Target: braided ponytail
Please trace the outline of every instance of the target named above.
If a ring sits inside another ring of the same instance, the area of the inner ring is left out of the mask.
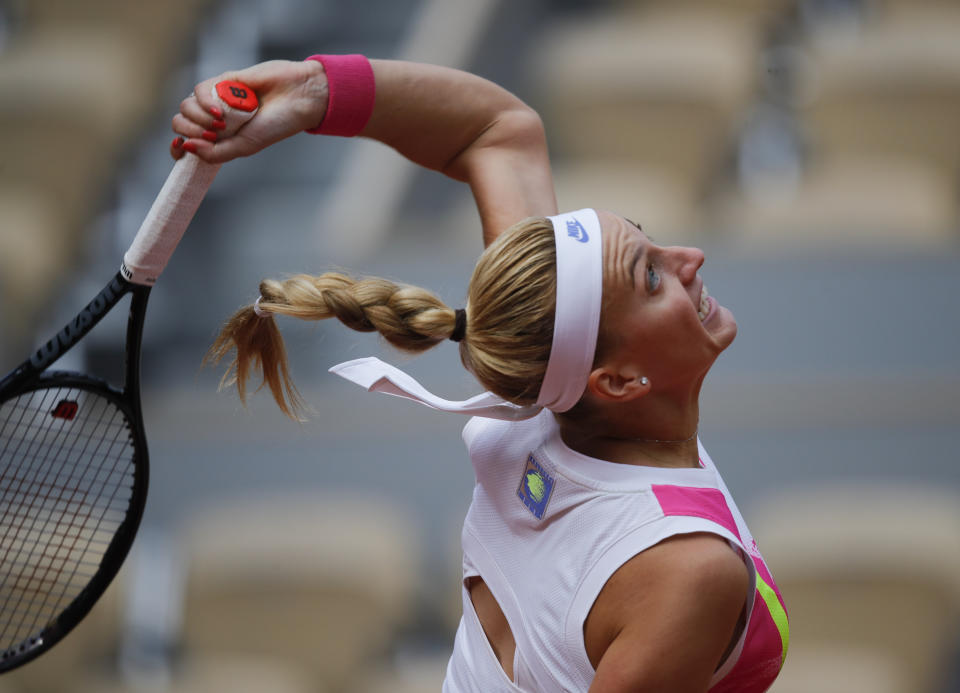
[[[259,285],[261,298],[257,309],[266,316],[260,317],[251,306],[244,307],[227,320],[204,359],[205,363],[218,364],[234,350],[235,354],[220,382],[221,389],[235,385],[242,401],[246,399],[246,386],[253,368],[262,372],[263,380],[261,387],[268,386],[277,404],[286,415],[300,421],[304,403],[290,376],[284,343],[272,314],[282,314],[305,320],[321,320],[335,317],[348,327],[361,332],[377,331],[393,346],[410,353],[420,353],[449,338],[456,329],[456,313],[432,293],[417,287],[401,285],[379,278],[356,279],[340,273],[330,272],[319,276],[297,275],[283,281],[265,280]]]
[[[335,317],[355,331],[378,331],[389,343],[404,351],[418,354],[451,337],[458,341],[462,363],[486,389],[515,404],[524,405],[535,403],[549,359],[552,342],[556,288],[554,227],[547,218],[529,218],[511,227],[484,251],[477,264],[470,283],[466,312],[458,321],[457,313],[428,291],[378,278],[355,279],[341,273],[328,273],[318,276],[298,275],[284,281],[264,280],[260,286],[259,316],[252,305],[242,309],[228,320],[204,360],[216,364],[237,350],[221,382],[221,388],[235,385],[242,400],[252,368],[260,370],[278,405],[290,417],[298,420],[304,404],[290,377],[283,342],[272,315],[282,314],[305,320],[319,320]]]

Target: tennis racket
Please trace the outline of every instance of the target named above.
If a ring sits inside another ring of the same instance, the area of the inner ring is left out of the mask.
[[[140,402],[140,349],[147,302],[151,288],[168,262],[219,168],[189,153],[177,161],[125,256],[119,272],[66,326],[0,381],[0,673],[18,667],[50,649],[84,618],[118,572],[135,537],[146,501],[148,481],[148,453]],[[57,359],[76,345],[127,293],[131,295],[126,336],[123,384],[119,389],[89,374],[47,370]],[[256,94],[239,82],[223,81],[213,88],[222,105],[229,132],[234,130],[257,112]]]

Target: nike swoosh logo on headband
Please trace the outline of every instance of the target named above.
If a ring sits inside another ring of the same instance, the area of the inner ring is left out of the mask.
[[[568,219],[566,222],[568,236],[582,243],[586,243],[590,240],[587,232],[581,223],[575,219]]]

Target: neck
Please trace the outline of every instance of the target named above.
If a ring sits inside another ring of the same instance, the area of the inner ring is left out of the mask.
[[[557,415],[563,442],[571,449],[591,457],[617,463],[670,468],[699,467],[699,455],[696,435],[699,421],[699,405],[696,397],[668,398],[652,394],[638,402],[607,406],[595,405],[590,412],[581,411],[579,406],[569,414]]]

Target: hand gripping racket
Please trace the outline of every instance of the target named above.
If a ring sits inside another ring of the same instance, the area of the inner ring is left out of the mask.
[[[177,161],[125,256],[119,273],[60,331],[0,381],[0,673],[21,666],[52,647],[83,619],[116,575],[134,539],[147,498],[148,454],[140,403],[139,380],[142,331],[149,292],[168,261],[220,167],[188,154]],[[76,344],[128,293],[132,295],[126,334],[124,379],[120,389],[87,374],[47,370],[50,365]],[[238,82],[224,81],[214,87],[231,131],[253,116],[259,104],[253,91]]]

